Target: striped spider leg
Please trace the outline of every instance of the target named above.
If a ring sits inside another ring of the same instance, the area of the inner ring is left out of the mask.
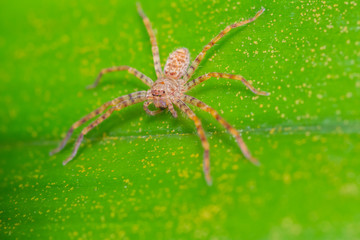
[[[206,137],[205,132],[202,126],[202,124],[200,120],[188,106],[181,100],[176,100],[178,101],[174,104],[181,110],[192,120],[193,120],[197,129],[198,134],[201,140],[202,145],[204,149],[204,150],[203,170],[205,175],[205,179],[208,184],[208,185],[212,185],[212,180],[210,174],[210,169],[209,148],[209,144]]]
[[[83,129],[76,142],[73,150],[71,155],[64,161],[63,160],[63,165],[65,165],[75,157],[79,147],[84,137],[87,133],[106,119],[115,111],[118,111],[126,107],[142,101],[146,100],[146,91],[140,91],[125,95],[117,98],[104,104],[97,109],[82,118],[78,121],[74,123],[67,133],[65,138],[62,141],[57,148],[51,151],[50,154],[51,155],[55,154],[63,149],[70,138],[74,130],[89,120],[103,112],[109,107],[112,106],[107,111],[88,126]]]
[[[232,134],[235,138],[241,150],[246,158],[255,165],[259,165],[258,160],[252,156],[250,152],[238,131],[227,122],[218,114],[216,110],[207,105],[196,98],[183,94],[200,83],[207,80],[212,77],[239,80],[255,94],[267,96],[269,93],[264,91],[260,91],[255,88],[243,77],[239,75],[235,75],[224,73],[220,73],[214,72],[203,75],[191,81],[188,81],[191,77],[210,48],[230,31],[231,29],[239,27],[256,20],[265,10],[263,7],[254,17],[244,21],[238,22],[228,26],[207,44],[192,63],[185,74],[181,77],[184,84],[182,89],[183,93],[180,98],[180,102],[178,101],[176,105],[183,111],[194,121],[204,149],[204,156],[203,167],[205,178],[209,186],[212,182],[210,173],[209,145],[204,134],[200,121],[185,103],[193,105],[209,113]]]
[[[50,155],[56,154],[63,149],[70,138],[74,130],[79,127],[86,122],[105,111],[108,107],[112,107],[103,115],[83,130],[77,140],[73,151],[70,157],[66,159],[63,163],[64,166],[75,157],[78,149],[82,141],[84,135],[104,120],[109,117],[111,113],[122,108],[132,104],[146,100],[146,92],[142,91],[141,92],[137,92],[123,96],[117,98],[104,104],[97,109],[82,118],[78,121],[74,123],[67,133],[65,137],[61,142],[58,147],[50,152]],[[154,83],[153,80],[148,77],[136,69],[125,65],[123,66],[116,66],[108,68],[102,69],[95,80],[93,84],[87,87],[88,89],[95,88],[98,84],[102,76],[107,73],[118,71],[127,71],[131,74],[135,76],[151,88]],[[152,48],[155,70],[157,77],[161,76],[162,72],[158,48],[155,36],[151,27],[150,21],[146,16],[142,10],[140,5],[138,2],[137,9],[139,14],[142,18],[151,40]],[[145,102],[144,108],[148,114],[155,115],[163,110],[151,111],[148,108],[149,102]]]
[[[190,55],[188,49],[184,48],[180,48],[171,53],[166,62],[163,71],[160,63],[159,50],[154,33],[149,20],[138,2],[137,9],[143,21],[150,38],[152,49],[154,65],[157,78],[155,82],[144,74],[133,68],[128,66],[118,66],[102,69],[95,81],[89,88],[93,88],[97,86],[101,78],[104,74],[116,71],[126,71],[143,81],[150,89],[146,91],[141,91],[122,96],[106,103],[73,124],[62,141],[57,148],[53,150],[50,154],[54,154],[62,150],[71,136],[74,130],[91,119],[103,113],[89,125],[82,130],[75,143],[74,149],[71,154],[63,163],[65,165],[75,157],[82,141],[84,136],[95,127],[111,116],[112,113],[133,104],[144,102],[143,107],[146,112],[150,115],[155,115],[168,108],[173,117],[177,117],[177,113],[173,105],[177,106],[184,113],[194,122],[204,150],[203,165],[203,169],[206,181],[208,185],[212,184],[210,169],[209,144],[200,120],[186,104],[191,104],[209,113],[227,129],[235,138],[245,157],[255,164],[260,164],[251,154],[237,130],[228,123],[212,108],[201,101],[184,93],[200,83],[207,80],[212,77],[239,80],[248,88],[256,94],[261,95],[268,95],[267,92],[257,90],[241,76],[223,73],[208,73],[188,82],[208,50],[227,33],[232,29],[246,24],[253,21],[264,12],[263,8],[251,19],[236,23],[227,27],[221,32],[204,47],[202,51],[190,65]],[[157,108],[154,112],[148,108],[151,103]]]
[[[185,76],[183,77],[185,81],[188,81],[191,77],[205,56],[207,51],[212,47],[223,37],[232,29],[245,25],[254,21],[265,11],[265,8],[261,8],[261,10],[256,13],[255,16],[249,19],[232,24],[228,26],[215,37],[209,42],[197,56],[190,66]]]

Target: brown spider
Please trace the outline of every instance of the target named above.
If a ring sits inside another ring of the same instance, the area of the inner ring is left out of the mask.
[[[105,113],[99,117],[93,122],[82,130],[76,142],[72,154],[62,163],[65,165],[74,158],[84,137],[89,131],[109,117],[114,111],[118,111],[130,105],[145,101],[143,108],[149,115],[154,115],[168,108],[173,117],[177,117],[177,113],[172,105],[174,104],[188,116],[195,124],[204,149],[203,168],[207,184],[211,185],[209,150],[209,144],[200,120],[186,104],[187,103],[196,106],[212,115],[218,121],[235,137],[237,142],[245,157],[258,166],[259,163],[250,153],[246,145],[237,130],[228,123],[212,108],[201,101],[184,93],[200,83],[212,77],[239,80],[254,93],[260,95],[269,95],[269,93],[257,90],[241,76],[223,73],[212,72],[201,76],[191,81],[189,80],[209,49],[227,33],[232,29],[237,27],[242,26],[255,20],[264,12],[264,8],[257,12],[253,18],[229,25],[206,45],[189,67],[190,61],[190,57],[188,49],[184,48],[180,48],[171,53],[166,62],[163,73],[160,62],[159,51],[154,33],[149,20],[142,10],[140,4],[137,4],[137,11],[142,18],[151,40],[153,57],[157,79],[155,82],[144,74],[135,69],[128,66],[118,66],[107,68],[102,70],[93,84],[87,88],[93,88],[97,86],[103,74],[116,71],[127,71],[141,80],[151,88],[147,91],[140,91],[119,97],[104,104],[78,121],[74,123],[59,146],[50,153],[52,155],[62,150],[72,134],[74,130],[92,118],[105,111]],[[148,107],[152,102],[158,110],[152,112]]]

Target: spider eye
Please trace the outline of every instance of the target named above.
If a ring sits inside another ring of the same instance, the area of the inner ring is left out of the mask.
[[[165,90],[153,90],[152,93],[153,96],[161,96],[165,94]]]

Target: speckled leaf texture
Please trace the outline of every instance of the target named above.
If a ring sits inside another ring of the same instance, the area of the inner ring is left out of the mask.
[[[106,1],[46,1],[0,1],[0,239],[327,239],[360,239],[360,72],[359,7],[357,1],[280,1],[220,0],[208,1],[172,0],[140,1],[154,28],[158,40],[162,67],[171,52],[180,47],[188,48],[193,60],[206,43],[229,24],[252,17],[262,6],[267,9],[256,22],[232,31],[210,50],[194,77],[210,72],[220,72],[243,75],[258,89],[270,92],[271,96],[256,96],[238,81],[212,78],[188,92],[213,107],[241,133],[252,152],[261,162],[261,167],[254,166],[245,159],[232,136],[210,115],[196,108],[192,108],[202,120],[210,145],[213,186],[207,186],[202,171],[203,150],[194,125],[183,113],[175,120],[168,111],[155,116],[146,115],[140,103],[116,113],[87,135],[75,159],[64,167],[61,162],[70,154],[79,129],[62,152],[50,157],[49,151],[55,148],[73,122],[115,97],[149,88],[133,76],[123,72],[108,74],[96,89],[88,90],[84,88],[93,82],[101,68],[129,64],[155,80],[150,43],[145,27],[137,13],[135,1],[114,0]]]

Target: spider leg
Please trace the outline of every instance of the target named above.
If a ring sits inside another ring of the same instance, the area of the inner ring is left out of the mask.
[[[71,155],[64,161],[63,160],[63,165],[65,165],[74,158],[79,148],[84,136],[91,130],[95,127],[101,123],[111,115],[114,111],[118,111],[126,107],[142,101],[146,100],[146,95],[142,95],[140,96],[134,97],[134,98],[123,101],[119,103],[115,106],[107,110],[103,115],[99,117],[88,126],[84,128],[81,132],[81,133],[77,139],[73,150]]]
[[[195,86],[207,80],[212,77],[219,78],[223,78],[230,79],[239,80],[248,88],[254,93],[260,95],[268,96],[270,93],[263,91],[259,91],[254,88],[245,78],[240,75],[234,75],[225,73],[221,73],[213,72],[212,73],[208,73],[197,78],[191,81],[187,82],[184,86],[185,92],[189,90]]]
[[[78,121],[74,123],[68,131],[65,138],[62,141],[57,148],[51,151],[49,155],[52,155],[62,150],[65,146],[67,142],[70,138],[74,130],[92,118],[96,116],[104,111],[110,106],[115,106],[121,102],[138,98],[146,95],[146,91],[138,91],[140,92],[135,92],[130,94],[119,97],[115,99],[104,104],[97,109],[82,118]]]
[[[183,101],[179,100],[177,100],[175,104],[184,112],[185,112],[190,119],[193,120],[196,126],[198,135],[199,135],[202,145],[204,149],[203,168],[205,179],[208,185],[212,185],[212,181],[210,173],[210,167],[209,148],[209,144],[206,137],[205,133],[200,120],[194,113]]]
[[[262,7],[261,10],[257,12],[255,16],[249,19],[239,22],[232,24],[228,26],[215,37],[207,44],[192,63],[184,77],[185,82],[190,79],[194,72],[197,68],[200,63],[203,59],[209,49],[232,29],[235,28],[239,27],[254,21],[266,10]]]
[[[98,84],[102,76],[107,73],[118,71],[127,71],[131,74],[135,76],[143,82],[150,87],[152,86],[154,82],[148,77],[136,69],[133,68],[128,66],[113,66],[113,67],[102,69],[98,75],[96,79],[92,85],[87,86],[87,89],[95,88]]]
[[[158,79],[161,75],[162,77],[162,70],[160,61],[159,50],[156,39],[155,35],[151,26],[151,24],[148,17],[146,16],[141,7],[141,5],[138,1],[137,4],[137,10],[143,21],[149,35],[152,47],[153,58],[155,70]]]
[[[177,118],[177,113],[173,106],[172,102],[168,99],[165,100],[165,101],[169,110],[174,118]]]
[[[153,102],[148,101],[144,102],[144,103],[143,107],[147,114],[151,115],[155,115],[162,112],[164,110],[162,109],[158,109],[154,111],[152,111],[147,107]]]
[[[227,122],[218,114],[216,110],[207,105],[203,102],[193,97],[186,95],[184,95],[182,99],[185,102],[193,105],[198,107],[203,110],[209,113],[221,124],[234,136],[239,146],[245,157],[255,165],[260,165],[260,164],[257,159],[254,158],[247,147],[238,131]]]

